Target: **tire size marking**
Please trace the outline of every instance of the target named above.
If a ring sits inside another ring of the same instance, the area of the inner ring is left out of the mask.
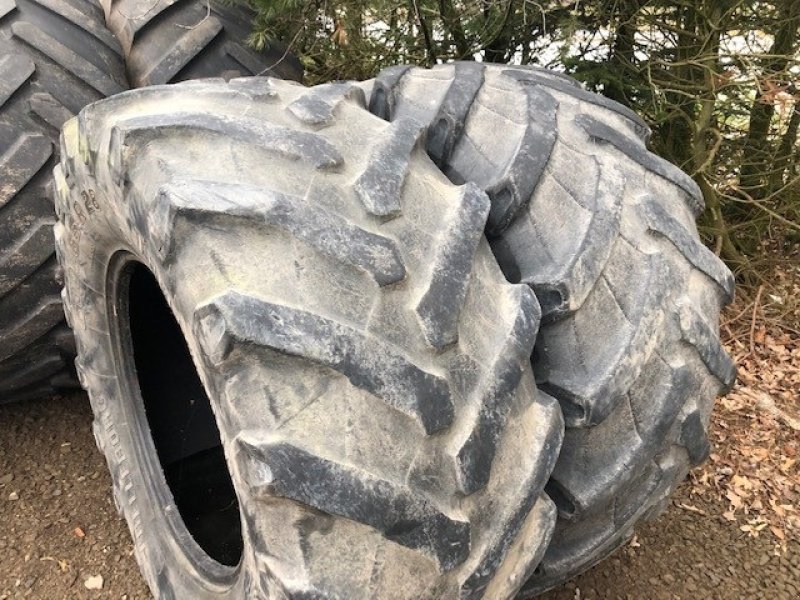
[[[84,228],[90,217],[101,210],[101,206],[97,201],[95,191],[91,188],[80,191],[80,198],[75,200],[71,203],[70,222],[70,232],[68,238],[68,244],[72,250],[77,251]]]

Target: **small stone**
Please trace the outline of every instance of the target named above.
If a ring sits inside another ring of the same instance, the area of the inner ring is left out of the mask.
[[[8,497],[8,500],[13,501],[15,501],[19,499],[19,497],[18,492],[14,491],[10,493]]]
[[[94,575],[90,576],[84,580],[84,588],[91,590],[99,590],[103,588],[104,582],[102,575]]]
[[[770,556],[766,554],[763,554],[759,560],[759,566],[763,566],[767,565],[770,561]]]
[[[13,473],[8,473],[1,476],[0,477],[0,485],[6,485],[12,482],[14,478],[14,477]]]

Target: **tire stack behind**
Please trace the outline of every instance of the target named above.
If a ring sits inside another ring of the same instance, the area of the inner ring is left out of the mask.
[[[126,58],[129,81],[134,88],[211,77],[221,77],[227,80],[238,77],[260,75],[301,82],[304,70],[298,59],[282,44],[271,41],[262,51],[257,51],[247,45],[247,38],[252,28],[254,13],[243,5],[232,6],[219,0],[154,0],[150,3],[139,0],[102,0],[106,12],[108,25],[121,42]]]
[[[246,8],[193,0],[146,2],[139,0],[106,1],[103,6],[95,0],[0,0],[0,403],[48,396],[79,388],[74,371],[75,341],[63,318],[60,271],[54,253],[52,227],[55,220],[52,197],[51,172],[58,159],[58,134],[63,123],[90,103],[134,87],[208,77],[228,78],[259,74],[300,81],[303,73],[301,63],[278,42],[259,52],[246,46],[252,15]]]
[[[76,388],[73,364],[74,340],[64,321],[60,292],[61,278],[53,247],[53,225],[55,221],[51,188],[52,170],[58,160],[58,136],[62,124],[89,103],[128,89],[122,54],[118,41],[105,27],[101,7],[91,0],[0,0],[0,403],[50,395]]]

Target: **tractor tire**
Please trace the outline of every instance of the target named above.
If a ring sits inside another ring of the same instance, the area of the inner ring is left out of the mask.
[[[418,141],[424,129],[414,121],[385,122],[368,113],[362,91],[350,83],[309,88],[264,77],[230,81],[208,80],[136,90],[90,106],[64,127],[62,166],[56,170],[57,206],[56,244],[65,273],[65,305],[78,345],[77,371],[93,402],[96,438],[109,463],[118,506],[127,519],[144,577],[157,598],[502,598],[512,598],[540,560],[555,524],[556,508],[543,489],[558,455],[564,425],[557,402],[536,388],[529,361],[538,325],[539,307],[529,287],[506,282],[482,233],[490,201],[475,185],[454,186],[437,170]]]
[[[560,511],[553,540],[533,578],[523,588],[527,597],[557,585],[598,562],[626,541],[640,519],[657,515],[690,467],[706,459],[709,449],[706,430],[715,395],[731,387],[736,372],[718,337],[719,310],[734,297],[734,278],[721,261],[701,243],[694,221],[704,207],[700,191],[690,176],[647,150],[648,126],[628,108],[585,90],[569,77],[537,68],[460,63],[429,69],[392,67],[361,87],[370,93],[370,111],[389,121],[412,118],[428,124],[427,148],[430,155],[454,183],[473,182],[488,193],[492,205],[486,231],[492,248],[509,281],[526,283],[534,290],[542,309],[542,325],[533,356],[537,385],[560,402],[567,428],[561,454],[547,489]]]
[[[282,44],[273,41],[261,52],[249,47],[246,41],[252,29],[254,13],[245,6],[233,6],[220,0],[102,0],[108,25],[121,42],[126,57],[128,78],[133,88],[205,78],[220,77],[227,79],[252,75],[263,75],[301,82],[303,77],[303,67],[299,60]]]
[[[0,403],[51,395],[78,387],[73,368],[74,340],[64,321],[60,295],[60,275],[54,252],[52,231],[55,220],[51,188],[52,169],[58,160],[58,136],[61,125],[89,103],[127,89],[120,46],[105,28],[101,7],[90,0],[0,0]]]

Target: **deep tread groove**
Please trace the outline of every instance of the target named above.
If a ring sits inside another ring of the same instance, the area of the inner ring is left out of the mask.
[[[694,347],[703,362],[724,387],[728,391],[733,385],[736,378],[736,366],[725,351],[716,334],[707,324],[697,311],[689,303],[679,303],[677,319],[684,341]]]
[[[685,367],[677,369],[669,369],[670,375],[654,392],[653,397],[647,400],[654,406],[662,407],[656,413],[657,417],[644,427],[637,424],[633,414],[633,430],[625,434],[621,441],[625,443],[626,452],[614,454],[613,464],[609,464],[609,457],[595,443],[590,430],[581,430],[567,433],[567,440],[572,436],[587,436],[583,441],[566,445],[553,472],[550,484],[556,489],[556,493],[549,492],[557,502],[563,518],[575,521],[589,513],[593,507],[602,506],[615,496],[628,481],[632,473],[640,472],[658,449],[658,442],[666,436],[677,418],[684,401],[681,393],[691,385],[691,373]]]
[[[11,96],[27,82],[35,70],[35,64],[30,58],[23,55],[15,54],[0,56],[0,109],[8,101]]]
[[[104,24],[91,19],[87,19],[85,14],[78,9],[73,7],[66,3],[58,0],[29,0],[49,12],[57,18],[60,18],[90,34],[94,39],[100,42],[113,52],[117,54],[121,54],[119,44],[112,34],[108,30]]]
[[[463,189],[463,194],[455,215],[448,227],[439,246],[439,254],[431,258],[431,269],[426,289],[415,309],[420,321],[427,342],[434,347],[440,349],[456,342],[458,338],[458,324],[461,306],[466,295],[469,282],[469,273],[472,268],[472,258],[483,233],[483,229],[489,209],[489,201],[485,193],[473,184],[466,184]]]
[[[112,147],[118,149],[119,154],[112,158],[112,167],[119,171],[124,168],[124,155],[126,148],[134,145],[143,146],[163,133],[162,129],[181,130],[187,135],[194,133],[206,133],[220,135],[230,135],[234,133],[240,139],[249,142],[265,151],[292,159],[307,162],[317,169],[332,169],[342,165],[343,157],[331,143],[311,132],[294,131],[284,127],[251,119],[243,118],[233,123],[219,116],[207,113],[169,113],[130,118],[116,125],[112,133]]]
[[[411,71],[413,67],[409,65],[403,65],[386,68],[382,71],[375,80],[374,87],[370,99],[369,108],[370,112],[383,119],[391,121],[394,116],[394,107],[396,102],[395,95],[395,89],[405,75]]]
[[[7,294],[47,260],[53,252],[51,245],[53,237],[52,228],[52,223],[39,223],[27,230],[17,244],[0,255],[0,298]]]
[[[437,115],[429,128],[427,147],[428,153],[437,165],[442,168],[450,157],[457,139],[461,136],[464,126],[464,118],[484,82],[484,66],[478,63],[460,62],[454,64],[455,72],[454,79],[441,104]]]
[[[6,397],[11,395],[17,393],[27,387],[38,385],[63,369],[63,361],[61,357],[57,356],[48,356],[42,360],[32,364],[22,369],[10,377],[4,378],[0,384],[0,395]]]
[[[356,98],[359,104],[365,106],[366,102],[363,90],[350,82],[343,83],[332,83],[320,85],[310,89],[307,93],[290,104],[288,108],[291,113],[303,122],[311,125],[320,126],[328,125],[333,121],[336,108],[342,101],[348,98]]]
[[[556,113],[558,109],[558,102],[542,88],[537,86],[527,86],[526,90],[529,119],[514,160],[496,182],[486,190],[492,201],[492,206],[487,227],[487,234],[491,236],[500,235],[527,204],[537,186],[547,164],[556,141]]]
[[[475,569],[470,577],[461,586],[461,598],[465,600],[476,600],[483,597],[484,592],[491,582],[492,578],[499,569],[501,562],[509,548],[516,540],[516,535],[523,525],[526,518],[535,507],[537,496],[531,491],[525,502],[520,505],[512,520],[514,525],[510,532],[511,535],[500,535],[495,541],[489,552],[487,552],[479,566]],[[539,488],[531,486],[531,490]],[[537,560],[532,564],[538,564]],[[548,533],[548,537],[553,534]]]
[[[0,329],[6,328],[25,315],[31,306],[36,304],[43,295],[59,296],[60,285],[57,280],[60,269],[55,256],[51,253],[44,263],[26,278],[13,288],[13,293],[0,297]]]
[[[196,216],[208,218],[218,215],[241,218],[253,222],[264,221],[267,225],[283,229],[325,254],[369,273],[380,286],[396,283],[405,277],[405,269],[397,245],[390,239],[357,227],[340,217],[297,196],[290,197],[279,193],[244,185],[235,186],[205,181],[172,183],[162,188],[156,210],[150,213],[150,230],[162,258],[168,257],[173,250],[174,219],[178,214],[184,217]]]
[[[462,584],[461,595],[462,600],[476,600],[480,598],[494,598],[499,596],[496,588],[516,588],[516,582],[532,575],[540,562],[553,535],[556,512],[553,501],[543,492],[534,502],[533,506],[526,515],[521,510],[516,515],[514,532],[516,539],[509,536],[498,536],[495,543],[471,576]],[[525,540],[530,538],[525,529],[536,530],[546,527],[545,538],[547,542],[534,549],[526,547]],[[526,557],[522,564],[507,565],[509,555],[517,554]]]
[[[706,428],[704,423],[704,419],[699,411],[694,411],[686,417],[683,422],[679,441],[687,450],[690,462],[693,466],[697,466],[706,460],[710,453],[710,445],[708,441]]]
[[[704,273],[716,283],[723,293],[725,304],[733,301],[735,286],[734,278],[732,274],[717,257],[694,236],[689,232],[659,204],[653,198],[647,198],[644,203],[645,213],[647,214],[651,231],[655,232],[664,236],[681,252],[692,265]]]
[[[155,64],[141,75],[141,85],[154,85],[171,80],[187,65],[194,59],[198,57],[211,42],[220,35],[224,26],[214,17],[210,17],[189,30],[180,39],[176,40],[175,44],[164,53]]]
[[[512,398],[522,376],[521,361],[530,358],[538,329],[540,312],[535,296],[528,287],[516,287],[517,306],[516,317],[506,342],[486,375],[480,394],[479,410],[466,438],[453,453],[456,464],[457,480],[461,491],[467,494],[473,494],[487,484],[500,435],[505,426]]]
[[[128,13],[127,11],[121,14],[130,20],[126,23],[133,35],[132,41],[145,34],[151,29],[155,29],[168,17],[171,12],[178,12],[181,8],[182,2],[179,1],[171,2],[164,0],[157,0],[153,3],[152,7],[148,6],[146,12],[141,7],[136,11]],[[112,8],[112,15],[114,12],[114,4],[120,4],[117,0],[111,0]],[[125,49],[126,53],[130,53],[130,43],[129,41]]]
[[[16,7],[15,0],[0,0],[0,19],[4,18],[13,11]]]
[[[86,84],[90,86],[103,96],[108,96],[122,92],[124,89],[122,85],[88,60],[31,24],[24,22],[19,22],[12,25],[11,30],[14,35],[62,66],[66,70]]]
[[[252,458],[266,464],[272,474],[272,480],[255,483],[257,493],[289,498],[330,514],[343,516],[374,527],[390,540],[411,548],[424,550],[434,556],[444,570],[450,570],[465,560],[470,550],[470,527],[468,522],[450,517],[428,502],[415,496],[401,486],[377,478],[361,470],[326,460],[300,448],[279,441],[266,443],[249,438],[246,431],[237,438],[239,447]]]
[[[596,105],[609,110],[627,119],[632,123],[637,134],[644,142],[650,137],[650,129],[646,122],[637,114],[628,108],[599,94],[586,91],[579,83],[563,75],[557,79],[543,76],[542,72],[538,70],[525,70],[513,69],[505,72],[511,77],[520,81],[525,80],[548,87],[562,93],[573,97],[583,102]]]
[[[585,427],[599,424],[606,418],[622,399],[625,393],[638,377],[647,361],[655,343],[654,332],[660,329],[665,319],[663,311],[657,309],[666,302],[668,291],[654,281],[647,287],[647,295],[641,302],[641,311],[635,327],[631,327],[625,342],[618,347],[616,359],[603,371],[595,374],[590,381],[583,381],[566,370],[561,370],[557,377],[550,378],[541,384],[542,389],[561,401],[568,427]],[[656,255],[647,257],[648,273],[663,271],[663,259]]]
[[[609,143],[632,160],[638,163],[644,168],[671,182],[684,191],[690,207],[696,217],[700,215],[705,207],[703,197],[696,183],[685,173],[675,166],[654,154],[647,152],[644,146],[635,143],[628,137],[621,134],[611,127],[588,115],[578,115],[575,120],[586,132],[591,138]]]
[[[44,335],[63,320],[63,308],[60,300],[51,299],[29,311],[25,317],[12,326],[0,331],[0,338],[4,343],[0,351],[0,361],[7,359],[16,353],[30,345],[32,339],[36,339]]]
[[[36,133],[25,133],[17,139],[5,153],[0,158],[0,208],[21,191],[26,184],[41,170],[51,157],[53,153],[53,143],[44,136]]]
[[[422,124],[401,120],[391,124],[382,134],[375,145],[369,162],[366,168],[357,179],[355,189],[365,208],[372,215],[389,219],[399,216],[401,212],[400,198],[408,169],[408,157],[412,148],[417,144],[424,128]]]
[[[74,116],[71,112],[67,109],[52,96],[47,93],[38,93],[32,95],[30,101],[30,111],[37,116],[48,125],[59,132],[65,122]]]
[[[270,67],[266,67],[253,55],[239,45],[229,41],[223,44],[224,53],[248,72],[244,75],[273,76],[280,78],[279,74],[274,73]]]
[[[543,322],[551,322],[564,318],[578,310],[597,281],[612,252],[614,241],[619,234],[622,204],[622,199],[615,189],[616,181],[610,182],[608,173],[601,173],[598,182],[594,196],[594,211],[589,229],[578,250],[567,264],[563,264],[563,271],[547,278],[538,278],[533,274],[521,273],[521,281],[531,286],[537,294],[541,304]]]
[[[307,359],[327,366],[343,374],[357,387],[363,388],[395,408],[416,420],[429,435],[452,424],[454,410],[447,381],[417,366],[399,350],[377,339],[361,333],[348,326],[313,314],[234,293],[230,293],[198,311],[196,320],[202,332],[201,338],[211,345],[205,349],[220,362],[226,358],[236,343],[249,343]],[[249,315],[246,321],[242,319],[242,315]]]

